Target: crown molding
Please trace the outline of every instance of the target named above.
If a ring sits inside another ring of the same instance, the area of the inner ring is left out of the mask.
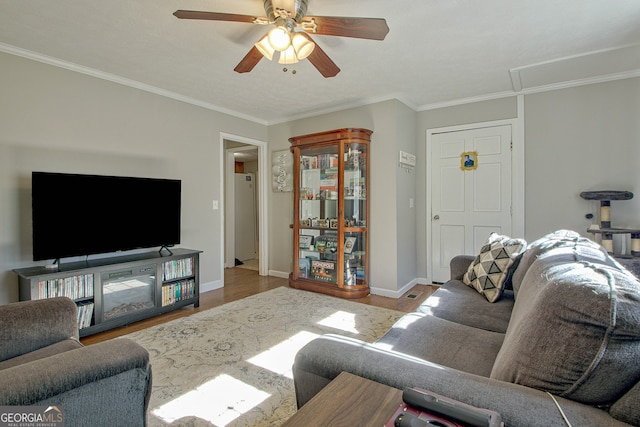
[[[61,68],[98,78],[104,80],[123,85],[182,102],[239,118],[264,125],[269,124],[264,120],[213,104],[179,94],[134,80],[73,63],[6,44],[0,42],[0,52],[6,53]]]
[[[415,110],[418,112],[467,104],[522,95],[527,95],[582,86],[607,82],[631,78],[640,77],[640,69],[634,70],[575,80],[528,88],[517,91],[514,90],[501,92],[474,97],[464,98],[436,103],[422,105]]]
[[[417,106],[396,94],[378,97],[362,99],[358,101],[336,105],[330,107],[317,109],[296,115],[282,117],[271,120],[266,120],[221,107],[216,105],[123,77],[19,48],[6,44],[0,43],[0,52],[6,53],[76,72],[130,87],[231,116],[266,126],[275,125],[297,120],[305,119],[391,100],[400,102],[415,112],[419,112],[486,101],[563,89],[630,78],[640,77],[640,69],[581,79],[528,88],[516,91],[512,90],[428,104]],[[509,73],[517,72],[517,69],[511,69]]]
[[[267,122],[270,125],[275,125],[297,120],[305,119],[327,114],[343,111],[349,109],[361,107],[391,100],[398,101],[414,111],[418,111],[416,106],[399,96],[393,95],[386,96],[376,97],[362,99],[351,103],[337,104],[333,106],[322,109],[317,109],[292,116],[287,116]]]

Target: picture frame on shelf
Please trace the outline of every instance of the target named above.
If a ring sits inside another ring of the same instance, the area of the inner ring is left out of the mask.
[[[345,237],[344,249],[344,253],[347,254],[351,254],[355,246],[358,237],[352,236],[348,237]]]
[[[300,235],[299,238],[299,249],[310,249],[311,245],[313,245],[313,241],[314,237],[311,235]]]

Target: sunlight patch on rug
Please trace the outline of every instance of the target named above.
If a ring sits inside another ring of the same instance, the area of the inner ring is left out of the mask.
[[[178,398],[171,401],[152,411],[152,413],[167,422],[171,423],[182,418],[193,416],[217,426],[225,426],[243,414],[267,399],[270,395],[266,393],[227,375],[222,375],[212,380]]]
[[[260,367],[267,369],[274,373],[282,375],[288,378],[293,379],[292,367],[295,355],[303,346],[320,335],[302,331],[292,337],[282,342],[262,353],[248,360],[248,362]]]
[[[319,325],[328,326],[340,331],[346,332],[350,332],[355,334],[359,333],[356,327],[355,313],[350,313],[342,311],[337,311],[337,312],[318,322]]]
[[[149,427],[179,426],[200,427],[278,426],[297,411],[291,369],[296,352],[316,336],[329,333],[338,334],[371,342],[382,336],[403,313],[320,294],[283,287],[275,289],[130,334],[126,336],[149,350],[153,374],[152,390],[149,407],[148,422]]]

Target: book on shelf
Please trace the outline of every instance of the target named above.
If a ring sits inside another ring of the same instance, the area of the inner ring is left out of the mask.
[[[302,168],[306,170],[311,169],[316,169],[317,167],[317,157],[315,156],[306,156],[302,155],[304,156],[300,156],[300,160]]]
[[[162,306],[166,306],[188,299],[195,297],[195,279],[188,279],[167,284],[162,286]]]
[[[89,301],[81,302],[77,304],[78,309],[77,313],[78,321],[78,328],[81,329],[86,328],[90,326],[92,321],[94,308],[94,303]]]
[[[313,156],[301,155],[300,157],[301,167],[303,170],[312,169],[329,169],[338,167],[338,154],[334,153],[332,154],[321,154]]]
[[[92,298],[94,294],[93,274],[85,274],[46,280],[42,280],[38,282],[38,299],[43,299],[63,296],[68,297],[74,300],[86,298]]]
[[[163,281],[174,280],[183,277],[187,277],[193,275],[194,267],[194,258],[191,257],[187,258],[167,261],[162,264],[163,276]]]

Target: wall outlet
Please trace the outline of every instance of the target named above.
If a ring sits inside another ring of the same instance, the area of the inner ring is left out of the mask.
[[[214,210],[218,210],[219,208],[219,201],[217,200],[213,200],[212,205],[212,209]]]

